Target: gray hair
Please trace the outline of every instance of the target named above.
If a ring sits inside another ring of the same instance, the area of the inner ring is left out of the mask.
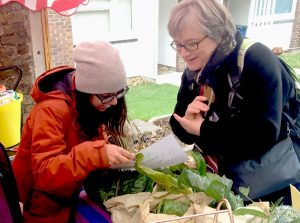
[[[173,38],[178,37],[181,33],[183,29],[187,24],[192,25],[197,30],[207,35],[212,39],[218,43],[219,47],[227,54],[236,46],[235,37],[236,30],[235,25],[231,16],[225,7],[217,0],[183,0],[175,6],[174,6],[172,10],[169,18],[168,27],[169,35]]]

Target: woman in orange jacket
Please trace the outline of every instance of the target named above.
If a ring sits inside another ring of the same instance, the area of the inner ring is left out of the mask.
[[[134,155],[118,146],[108,143],[107,130],[116,134],[122,135],[124,123],[127,117],[127,111],[124,96],[128,89],[126,82],[126,73],[118,52],[110,43],[100,41],[98,42],[85,42],[78,45],[74,51],[74,60],[76,64],[76,69],[65,66],[58,67],[46,72],[37,78],[30,94],[36,103],[26,121],[22,130],[21,141],[15,158],[13,162],[13,167],[20,194],[20,198],[24,205],[24,214],[25,222],[67,222],[70,216],[72,206],[81,189],[83,181],[88,174],[95,169],[110,168],[120,165],[125,165],[134,159]]]

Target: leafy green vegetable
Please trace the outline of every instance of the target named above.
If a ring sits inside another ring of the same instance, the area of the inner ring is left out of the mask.
[[[270,211],[272,214],[273,210],[274,212],[276,208],[282,204],[282,202],[283,198],[278,199],[273,205],[272,203]]]
[[[192,188],[194,192],[204,192],[207,188],[211,182],[211,180],[207,177],[201,176],[194,171],[190,169],[184,169],[178,178],[178,179],[180,182]]]
[[[239,207],[243,207],[244,206],[242,198],[239,196],[234,194],[231,190],[232,185],[232,181],[223,176],[224,177],[221,177],[215,174],[208,174],[205,176],[201,176],[193,171],[193,170],[188,169],[184,169],[179,177],[178,176],[178,181],[192,188],[194,192],[203,192],[208,196],[212,197],[213,198],[218,202],[225,198],[228,200],[233,210]]]
[[[192,192],[189,189],[186,185],[182,184],[175,178],[170,175],[165,174],[143,166],[142,165],[141,163],[144,157],[145,156],[141,153],[136,154],[135,168],[138,172],[147,176],[153,180],[155,182],[162,188],[168,192],[177,194],[179,193],[188,194]]]
[[[196,163],[196,168],[198,171],[200,175],[201,176],[205,176],[206,174],[206,163],[204,158],[201,154],[200,152],[196,152],[192,151],[192,156],[194,159]]]
[[[300,213],[294,210],[291,206],[282,205],[274,208],[274,209],[270,214],[270,222],[283,223],[300,223]]]
[[[213,180],[210,184],[205,191],[205,194],[210,197],[214,198],[217,202],[221,201],[223,198],[227,197],[228,189],[223,183],[219,181]]]
[[[248,198],[250,201],[250,198],[248,196],[250,191],[250,187],[239,187],[239,192],[240,190],[241,194]]]
[[[232,210],[235,210],[236,209],[244,206],[244,202],[242,198],[238,195],[236,195],[231,191],[229,191],[228,195],[227,193],[227,198],[231,206]]]
[[[267,219],[270,217],[267,215],[262,211],[257,210],[248,208],[241,207],[243,208],[239,208],[233,211],[233,214],[236,215],[247,215],[247,214],[255,216],[262,218]]]
[[[169,169],[171,172],[177,174],[175,173],[179,174],[181,173],[183,169],[188,168],[187,165],[186,165],[183,163],[179,164],[176,165],[172,166],[171,166],[168,168],[166,169]]]
[[[90,173],[87,177],[84,182],[84,187],[87,194],[89,198],[95,202],[100,205],[105,201],[113,197],[126,194],[130,194],[142,192],[152,192],[154,183],[151,179],[144,175],[140,174],[136,171],[131,171],[127,170],[125,171],[109,169],[103,170],[98,169]]]
[[[214,203],[215,207],[221,199],[226,198],[229,202],[234,215],[252,215],[264,219],[269,223],[300,223],[300,213],[295,210],[290,206],[281,205],[282,198],[272,204],[268,213],[250,208],[244,207],[243,199],[239,195],[235,195],[231,190],[233,182],[224,176],[220,176],[212,173],[206,173],[206,164],[202,155],[198,152],[192,151],[192,155],[196,163],[196,169],[190,168],[183,163],[159,170],[155,170],[142,166],[143,154],[137,154],[135,166],[136,171],[129,171],[106,169],[108,170],[96,170],[89,174],[84,183],[84,187],[90,199],[94,201],[100,206],[104,207],[103,202],[113,197],[126,194],[130,194],[142,192],[152,192],[155,182],[159,188],[172,193],[179,193],[188,194],[194,192],[202,192],[215,199],[210,205]],[[188,199],[186,202],[171,200],[165,200],[158,205],[157,213],[172,214],[182,216],[188,209],[190,205]],[[251,200],[248,196],[250,188],[239,187],[239,189],[242,195]]]
[[[152,191],[153,190],[154,182],[146,176],[140,175],[135,180],[133,186],[134,187],[129,188],[126,190],[123,191],[130,191],[130,193],[136,193],[148,191]],[[130,186],[130,184],[127,184],[127,186]]]
[[[218,181],[222,183],[230,190],[231,190],[233,184],[232,180],[227,178],[224,176],[222,176],[222,177],[216,174],[211,173],[207,173],[207,177],[211,180],[213,181],[214,180]]]
[[[177,201],[168,199],[164,199],[159,205],[157,209],[157,213],[173,215],[182,216],[185,214],[190,206],[190,202],[188,200],[184,201]]]
[[[198,171],[191,169],[186,166],[181,172],[179,176],[174,176],[174,173],[171,173],[165,169],[161,171],[157,170],[153,170],[149,168],[141,166],[141,163],[143,158],[143,154],[137,154],[135,167],[138,172],[145,175],[153,180],[162,189],[171,193],[182,193],[186,194],[191,193],[190,187],[194,192],[204,192],[208,196],[212,197],[218,202],[225,198],[230,202],[232,208],[235,209],[239,207],[243,207],[243,199],[239,196],[235,196],[231,189],[232,185],[232,181],[223,176],[223,178],[215,174],[211,174],[199,175],[199,170],[203,164],[202,159],[200,154],[200,156],[195,153],[195,157],[199,160],[197,161]]]

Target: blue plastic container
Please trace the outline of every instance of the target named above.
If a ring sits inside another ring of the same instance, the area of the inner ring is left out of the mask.
[[[240,33],[243,37],[246,37],[247,27],[246,25],[236,25],[236,28]]]

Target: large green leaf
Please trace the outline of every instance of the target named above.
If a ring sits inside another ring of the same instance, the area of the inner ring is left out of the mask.
[[[200,152],[192,151],[192,156],[194,159],[196,163],[196,168],[201,176],[206,176],[206,163],[204,158],[201,154]]]
[[[243,208],[239,208],[233,211],[233,214],[236,215],[247,215],[247,214],[255,216],[262,218],[267,219],[270,217],[267,215],[262,211],[257,210],[249,208],[241,207]]]
[[[159,205],[157,211],[157,213],[167,214],[172,215],[183,216],[187,211],[190,205],[190,203],[188,200],[184,201],[177,201],[168,199],[164,199]]]
[[[190,187],[196,192],[204,192],[207,188],[210,185],[211,181],[208,177],[204,176],[200,176],[199,174],[192,170],[188,169],[183,169],[183,170],[178,179],[180,182]]]
[[[175,178],[170,175],[165,174],[146,167],[142,166],[141,162],[142,162],[144,156],[141,152],[136,155],[135,168],[138,172],[147,176],[150,178],[155,182],[162,188],[168,192],[177,194],[180,193],[187,194],[191,193],[191,190],[185,185],[178,182],[176,178]]]

